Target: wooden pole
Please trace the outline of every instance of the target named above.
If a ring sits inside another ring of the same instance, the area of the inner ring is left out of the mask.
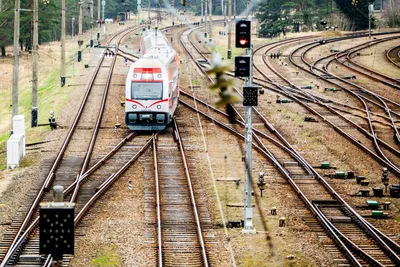
[[[61,12],[61,86],[62,88],[65,84],[66,79],[65,55],[65,29],[66,25],[65,20],[65,0],[62,0],[61,5],[62,3]]]
[[[36,127],[38,124],[38,0],[33,0],[33,38],[32,51],[33,55],[32,70],[32,112],[31,127]]]
[[[227,58],[230,59],[231,59],[232,55],[231,43],[231,39],[233,27],[231,27],[232,23],[231,21],[232,11],[232,0],[229,0],[228,5],[228,38],[228,51]]]
[[[18,93],[19,77],[19,56],[20,50],[19,46],[20,30],[20,0],[15,0],[15,9],[14,14],[15,12],[14,21],[14,56],[13,75],[13,79],[12,100],[12,109],[11,128],[13,127],[12,124],[12,118],[16,115],[18,115],[18,97],[19,91]]]

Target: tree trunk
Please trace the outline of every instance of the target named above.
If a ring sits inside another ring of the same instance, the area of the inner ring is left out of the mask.
[[[6,56],[6,51],[5,46],[1,46],[1,56],[4,57]]]

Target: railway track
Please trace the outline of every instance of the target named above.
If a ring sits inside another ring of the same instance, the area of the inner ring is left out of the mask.
[[[206,247],[206,240],[211,243],[212,237],[207,237],[204,232],[211,229],[209,218],[204,203],[198,202],[194,190],[193,179],[199,179],[189,174],[189,164],[184,149],[181,137],[175,121],[174,120],[173,131],[162,132],[153,137],[153,170],[150,175],[154,180],[153,186],[148,188],[152,195],[151,199],[156,201],[157,205],[152,203],[148,206],[154,205],[156,213],[154,217],[157,227],[155,236],[157,236],[156,248],[157,258],[157,266],[209,266],[210,262]]]
[[[255,58],[255,68],[262,76],[262,80],[258,79],[257,82],[268,80],[274,84],[274,88],[262,82],[261,84],[298,102],[303,101],[302,105],[313,114],[328,122],[341,134],[345,135],[350,141],[359,146],[360,141],[364,144],[369,142],[365,138],[372,140],[380,145],[384,147],[386,153],[392,154],[392,158],[396,159],[399,155],[398,150],[394,147],[394,140],[386,138],[382,140],[359,125],[359,119],[362,118],[372,126],[371,117],[365,115],[365,109],[350,106],[346,103],[340,102],[317,95],[295,85],[273,68],[265,56]],[[375,119],[373,123],[378,123],[379,125],[392,126],[396,135],[397,131],[394,126],[394,122],[392,117],[375,111],[373,114],[385,119],[389,124],[384,121]],[[375,147],[371,146],[362,148],[369,153],[379,161],[384,162],[386,157],[381,158],[382,153],[377,155],[372,152]],[[270,77],[270,72],[279,77],[285,83],[282,85],[273,81]],[[268,67],[269,71],[267,74],[264,70],[260,70],[261,63],[256,62],[261,58]],[[301,48],[297,47],[290,55],[290,59],[293,63],[300,58],[293,53]],[[269,51],[261,50],[262,46],[254,52],[263,55]],[[357,118],[353,123],[348,117]],[[305,58],[302,62],[311,66]],[[318,78],[322,80],[324,77],[318,74]],[[316,46],[319,41],[315,41],[312,45]],[[295,63],[297,68],[301,68],[300,64]],[[397,174],[398,175],[397,167],[393,166]],[[348,128],[355,129],[350,132]],[[332,114],[329,118],[325,115]],[[343,126],[344,130],[337,126]],[[314,61],[313,67],[317,66]],[[300,47],[305,47],[308,45],[303,45]],[[382,163],[390,165],[392,163]],[[309,71],[310,75],[313,72]],[[335,81],[335,86],[338,86]],[[347,136],[346,131],[349,133]],[[347,90],[345,87],[343,90]]]
[[[397,67],[399,67],[400,69],[400,46],[395,46],[387,51],[386,56],[387,60]]]
[[[2,249],[0,258],[2,261],[1,266],[14,266],[30,264],[32,265],[50,264],[51,254],[45,260],[39,255],[37,225],[39,220],[38,207],[40,201],[52,201],[52,195],[47,193],[53,184],[63,185],[65,189],[65,196],[71,194],[71,201],[76,201],[76,213],[86,210],[85,204],[104,183],[111,179],[110,170],[102,170],[102,174],[98,172],[91,176],[106,160],[120,149],[123,145],[135,136],[131,133],[123,142],[109,153],[107,158],[98,162],[89,169],[89,164],[99,131],[103,115],[116,57],[105,57],[104,50],[92,77],[81,105],[73,123],[54,161],[47,163],[48,173],[42,187],[38,191],[32,205],[25,208],[13,222],[1,244]],[[121,38],[131,30],[121,31],[115,37]],[[127,156],[121,151],[122,155],[117,156],[119,162]],[[84,182],[89,183],[83,188],[81,187]],[[101,175],[103,179],[93,179],[99,177]]]
[[[255,125],[253,138],[257,141],[258,150],[287,178],[289,182],[309,209],[318,220],[346,258],[347,262],[355,266],[373,265],[384,266],[396,266],[399,262],[398,250],[399,246],[373,227],[354,211],[304,159],[295,151],[290,148],[280,144],[283,151],[288,154],[277,153],[275,148],[273,153],[267,149],[267,145],[264,144],[256,134],[260,134],[271,142],[271,137],[262,134],[262,130],[257,130]],[[182,103],[221,126],[230,131],[234,131],[228,123],[221,123],[207,115],[206,112],[202,112],[199,108],[184,102]],[[203,101],[196,99],[196,103],[201,103],[207,106],[207,110],[213,109],[214,111],[222,113],[209,106]],[[270,127],[271,134],[277,134],[276,129]],[[268,123],[266,120],[262,122],[266,127]],[[293,158],[287,158],[291,151]],[[276,146],[280,142],[276,140],[274,142]],[[237,136],[243,137],[238,131]],[[294,165],[294,169],[289,168]],[[348,232],[347,229],[353,229]],[[238,111],[238,115],[242,112]]]
[[[374,106],[379,106],[384,113],[385,111],[393,127],[394,135],[396,139],[399,135],[392,116],[397,115],[397,111],[392,109],[398,108],[398,104],[394,101],[385,97],[383,97],[361,86],[351,82],[328,71],[326,65],[330,60],[324,64],[321,60],[325,60],[329,57],[324,57],[315,61],[312,64],[307,62],[306,58],[306,54],[311,48],[315,46],[314,44],[310,45],[305,45],[292,52],[290,56],[290,60],[294,65],[307,71],[311,74],[313,74],[323,80],[328,81],[325,75],[330,75],[334,77],[334,81],[329,79],[330,83],[350,94],[355,97],[360,101],[366,116],[369,130],[372,137],[373,147],[369,146],[370,151],[371,150],[375,149],[378,156],[381,160],[381,164],[387,165],[398,177],[400,173],[400,170],[397,164],[396,159],[398,154],[396,155],[390,154],[396,150],[392,145],[385,146],[389,151],[385,153],[381,147],[374,129],[370,111],[374,111],[377,113],[381,113]],[[301,63],[306,65],[309,69],[306,68],[295,59],[295,53],[301,54]],[[322,68],[317,66],[317,64],[325,66]],[[381,103],[375,103],[376,100]],[[373,105],[369,104],[371,101]]]

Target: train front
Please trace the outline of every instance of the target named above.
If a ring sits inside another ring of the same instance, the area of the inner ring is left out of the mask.
[[[152,131],[163,130],[169,123],[171,119],[169,113],[170,107],[170,103],[168,95],[168,75],[164,66],[161,62],[155,59],[142,59],[137,60],[130,68],[126,83],[125,121],[129,129],[136,131]]]

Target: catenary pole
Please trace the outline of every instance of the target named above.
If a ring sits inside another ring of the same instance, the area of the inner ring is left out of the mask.
[[[205,2],[204,14],[205,20],[205,31],[204,36],[207,43],[208,31],[208,0],[204,0]]]
[[[82,37],[82,30],[83,12],[83,2],[81,1],[78,2],[79,8],[79,12],[78,29],[78,55],[81,55],[78,57],[81,57],[82,51],[82,46],[83,42]],[[77,60],[80,61],[80,60],[81,59]]]
[[[61,3],[62,7],[60,8],[62,9],[61,12],[61,87],[65,86],[66,76],[65,55],[65,32],[66,28],[65,17],[65,0],[62,0]]]
[[[232,51],[231,44],[232,30],[233,28],[231,26],[232,6],[232,0],[229,0],[228,5],[228,45],[227,58],[230,59],[231,59]]]
[[[38,124],[38,0],[33,0],[33,36],[32,51],[33,55],[32,70],[32,104],[31,117],[32,115],[31,122],[31,127],[36,127]]]
[[[212,42],[212,4],[213,6],[212,0],[208,0],[210,1],[209,6],[209,40],[211,44]]]
[[[91,0],[89,1],[90,9],[90,25],[91,29],[90,36],[90,47],[93,47],[93,17],[94,19],[93,12],[94,14],[93,10],[93,6],[94,4],[93,0]]]
[[[18,101],[19,87],[18,89],[19,83],[19,56],[20,50],[19,46],[20,26],[20,0],[15,0],[15,8],[14,15],[15,13],[14,24],[14,56],[13,75],[13,79],[12,100],[12,109],[11,128],[13,128],[12,122],[12,118],[16,115],[18,115]]]
[[[201,20],[203,20],[203,15],[204,17],[203,13],[204,7],[204,0],[201,0]]]

